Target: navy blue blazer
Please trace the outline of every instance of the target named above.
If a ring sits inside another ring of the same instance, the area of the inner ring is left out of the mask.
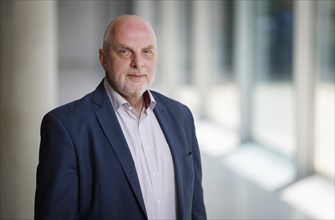
[[[35,219],[56,220],[76,219],[101,220],[113,219],[118,220],[136,220],[147,219],[144,203],[134,163],[130,151],[102,82],[95,91],[78,100],[57,108],[46,114],[42,120],[39,159],[37,170],[37,183],[35,199]],[[203,191],[201,183],[202,176],[200,154],[195,132],[193,117],[187,107],[156,92],[152,92],[156,102],[154,112],[170,147],[174,163],[177,198],[177,219],[206,219],[206,213],[203,198]]]

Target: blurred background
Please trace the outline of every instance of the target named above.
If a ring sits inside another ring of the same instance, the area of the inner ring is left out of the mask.
[[[156,80],[152,88],[189,105],[195,117],[197,132],[202,155],[205,201],[209,219],[334,219],[334,119],[335,4],[333,0],[302,0],[290,1],[286,0],[192,1],[67,1],[1,1],[1,86],[0,219],[33,219],[36,168],[38,160],[40,122],[44,114],[53,108],[79,98],[94,90],[105,74],[98,61],[98,50],[101,46],[104,29],[111,19],[122,14],[136,14],[142,16],[151,23],[157,34],[159,50],[159,61]]]

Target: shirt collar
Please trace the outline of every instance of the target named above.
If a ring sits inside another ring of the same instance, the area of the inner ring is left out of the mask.
[[[111,103],[115,112],[116,111],[122,106],[125,105],[131,106],[128,101],[117,92],[115,90],[108,82],[105,77],[104,82],[104,86],[106,90]],[[143,97],[144,99],[145,109],[149,109],[153,110],[156,104],[156,102],[154,98],[149,90],[148,90],[144,92]]]

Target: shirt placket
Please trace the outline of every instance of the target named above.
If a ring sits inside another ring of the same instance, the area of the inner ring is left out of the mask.
[[[148,173],[149,173],[152,190],[154,201],[153,201],[157,219],[157,214],[160,207],[162,201],[161,198],[160,191],[162,191],[156,187],[160,187],[159,172],[157,164],[159,164],[158,163],[155,152],[156,150],[154,140],[151,136],[152,132],[151,128],[147,123],[147,121],[142,119],[139,124],[139,133],[142,145],[144,155],[147,165]]]

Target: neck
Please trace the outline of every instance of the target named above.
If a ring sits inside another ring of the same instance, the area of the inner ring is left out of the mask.
[[[130,105],[134,107],[138,117],[140,116],[142,110],[144,105],[144,101],[143,96],[139,96],[141,97],[125,97],[125,98],[129,103]]]

